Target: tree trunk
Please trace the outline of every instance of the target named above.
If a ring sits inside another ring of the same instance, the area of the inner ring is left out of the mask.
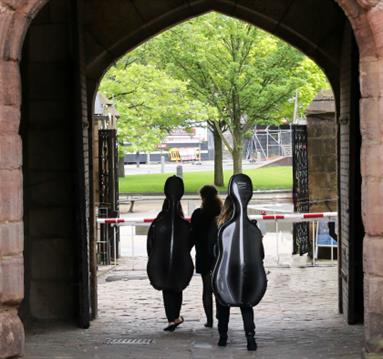
[[[233,165],[233,174],[237,174],[242,173],[242,164],[243,144],[242,133],[238,130],[238,126],[233,134],[233,149],[232,153]]]
[[[233,150],[232,154],[233,164],[233,174],[237,174],[242,173],[242,148],[240,147],[235,147]]]
[[[213,132],[214,138],[214,184],[217,186],[224,186],[223,164],[223,151],[222,140],[219,133],[215,128]]]
[[[240,126],[239,115],[238,118],[237,124],[234,128],[233,134],[233,149],[232,153],[233,165],[233,174],[237,174],[242,173],[242,167],[243,145],[243,135]]]
[[[125,177],[124,160],[124,158],[123,157],[119,157],[118,162],[118,176],[121,177]]]

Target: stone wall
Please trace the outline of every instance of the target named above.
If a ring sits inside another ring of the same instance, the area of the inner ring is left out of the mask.
[[[364,226],[366,234],[363,247],[364,263],[364,289],[366,345],[366,353],[373,353],[379,352],[383,355],[383,254],[383,158],[382,154],[383,144],[382,118],[383,112],[383,1],[364,1],[366,12],[365,16],[359,15],[359,21],[367,21],[369,24],[370,34],[355,25],[356,37],[360,38],[359,47],[361,55],[359,68],[360,72],[360,83],[361,99],[360,104],[362,145],[361,154],[362,190],[362,213]],[[366,37],[373,34],[369,41]]]
[[[307,126],[308,154],[309,176],[309,186],[310,212],[337,212],[337,206],[337,129],[335,115],[335,100],[331,90],[326,91],[322,91],[313,101],[306,110]]]
[[[36,2],[18,1],[0,1],[0,138],[0,358],[12,357],[23,352],[24,342],[24,329],[17,313],[18,307],[24,296],[24,274],[23,251],[24,244],[23,225],[23,214],[22,145],[19,129],[21,98],[21,86],[19,68],[20,54],[25,32],[30,22],[29,16],[38,11],[40,6]]]
[[[310,212],[337,212],[338,202],[338,197],[337,188],[338,184],[337,169],[337,127],[335,115],[335,99],[331,90],[322,90],[311,103],[306,110],[307,126],[308,156],[308,164],[309,200],[310,198],[309,208]],[[331,252],[329,248],[318,248],[318,258],[331,258]],[[337,252],[335,249],[335,255],[337,258]]]

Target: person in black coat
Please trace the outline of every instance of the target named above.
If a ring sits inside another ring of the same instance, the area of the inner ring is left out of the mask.
[[[210,185],[206,185],[201,188],[200,193],[202,201],[201,207],[196,209],[193,213],[191,219],[192,231],[192,235],[195,246],[196,254],[195,264],[197,273],[201,274],[203,285],[203,289],[202,300],[207,320],[204,327],[213,327],[213,299],[211,283],[211,272],[213,268],[215,260],[213,252],[213,247],[216,240],[214,236],[215,221],[221,210],[222,202],[218,196],[218,193],[215,187]]]
[[[180,314],[182,303],[182,291],[186,288],[190,281],[194,271],[194,267],[190,252],[191,249],[194,244],[191,235],[191,224],[184,218],[180,200],[184,191],[183,181],[179,177],[171,176],[166,181],[164,190],[166,197],[163,204],[162,210],[153,222],[149,229],[147,241],[147,246],[148,258],[147,269],[148,277],[152,286],[156,289],[162,291],[166,316],[168,320],[168,326],[163,329],[166,331],[174,331],[184,320]]]

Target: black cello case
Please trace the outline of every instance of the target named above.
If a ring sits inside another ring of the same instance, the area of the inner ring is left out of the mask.
[[[221,304],[229,306],[254,306],[258,304],[264,295],[267,287],[267,279],[263,263],[264,255],[264,251],[262,241],[262,234],[256,224],[250,221],[247,215],[247,206],[252,196],[253,191],[251,179],[246,175],[242,174],[232,175],[229,184],[229,195],[233,202],[233,213],[231,219],[224,223],[218,232],[218,257],[212,274],[213,290],[217,298]]]
[[[190,252],[193,245],[192,240],[190,223],[181,216],[178,210],[180,207],[180,200],[184,192],[184,185],[182,179],[176,176],[172,176],[167,179],[164,190],[166,197],[162,211],[153,222],[149,230],[147,239],[148,257],[147,271],[150,282],[153,287],[158,290],[166,290],[179,292],[186,288],[192,277],[194,269],[193,263]]]

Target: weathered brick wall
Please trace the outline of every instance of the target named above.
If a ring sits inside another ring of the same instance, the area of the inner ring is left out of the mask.
[[[24,331],[23,326],[17,314],[18,306],[24,296],[23,233],[23,217],[22,172],[21,168],[22,162],[22,146],[19,131],[21,96],[21,86],[19,70],[19,63],[21,55],[21,46],[29,21],[28,16],[38,11],[40,5],[35,2],[19,1],[0,1],[0,139],[0,358],[5,358],[17,355],[23,352],[24,342]]]
[[[364,227],[366,233],[363,244],[364,296],[364,313],[366,344],[365,349],[367,358],[370,353],[383,352],[383,301],[381,300],[383,291],[383,267],[382,263],[383,253],[383,194],[382,135],[381,124],[383,113],[383,86],[381,80],[383,76],[383,2],[379,0],[359,0],[355,3],[345,0],[337,0],[344,9],[352,24],[359,50],[360,59],[359,66],[360,92],[361,96],[360,105],[360,129],[362,137],[361,157],[362,189],[362,215]],[[372,358],[377,357],[372,354]]]
[[[367,11],[365,18],[369,23],[374,41],[365,44],[361,41],[359,45],[361,53],[360,65],[361,115],[362,150],[361,157],[361,169],[363,178],[362,187],[362,214],[366,235],[364,241],[364,294],[365,312],[366,352],[383,352],[383,229],[383,150],[383,133],[382,128],[383,104],[383,1],[371,1],[364,4]],[[356,33],[362,37],[363,33],[359,28]],[[373,51],[369,47],[374,46]]]

